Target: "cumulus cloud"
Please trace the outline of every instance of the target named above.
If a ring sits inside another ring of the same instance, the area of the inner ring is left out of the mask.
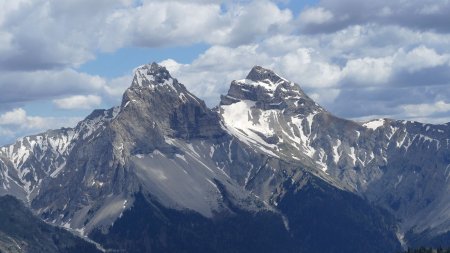
[[[120,100],[122,96],[122,95],[127,88],[131,85],[133,77],[133,71],[130,71],[130,73],[116,78],[105,80],[106,85],[103,87],[104,91],[105,92],[101,93],[103,95],[102,100],[110,103],[117,104],[122,100]]]
[[[0,107],[2,103],[21,102],[31,101],[40,99],[44,99],[78,93],[90,93],[93,91],[101,91],[108,85],[105,79],[98,76],[93,76],[75,71],[71,69],[64,69],[66,70],[54,71],[47,71],[49,70],[38,71],[2,72],[0,75],[0,94],[8,94],[4,96],[0,96]]]
[[[316,7],[318,8],[309,8],[300,13],[299,19],[302,25],[318,24],[322,24],[326,23],[331,20],[332,20],[333,16],[333,14],[329,11],[321,7]]]
[[[161,62],[187,87],[211,106],[217,105],[220,94],[226,93],[232,79],[244,78],[254,64],[272,68],[283,76],[300,84],[306,92],[332,112],[340,116],[358,119],[381,116],[385,117],[419,119],[427,121],[445,120],[449,112],[442,109],[442,103],[447,104],[450,96],[450,28],[450,2],[446,0],[398,1],[323,0],[302,10],[297,16],[278,1],[240,1],[198,0],[192,1],[170,0],[165,1],[147,0],[101,0],[97,1],[79,0],[58,1],[46,0],[19,0],[15,1],[0,1],[0,94],[8,94],[0,96],[0,111],[7,113],[29,101],[53,101],[58,108],[83,108],[118,104],[125,89],[130,85],[132,74],[112,79],[81,73],[75,69],[95,57],[98,52],[111,52],[124,47],[166,47],[187,46],[200,43],[208,48],[190,62],[180,62],[170,59]],[[0,125],[0,134],[11,134],[12,128]],[[30,124],[32,117],[26,114],[23,121]]]
[[[63,70],[20,71],[10,72],[0,72],[0,94],[6,94],[0,97],[0,112],[5,110],[18,103],[25,103],[35,101],[52,100],[59,108],[72,109],[78,108],[81,109],[88,109],[100,105],[102,101],[111,106],[117,104],[120,100],[123,93],[130,85],[132,80],[132,71],[126,75],[111,79],[84,73],[71,69],[65,69]]]
[[[22,108],[15,108],[0,115],[0,139],[6,142],[13,141],[15,138],[33,133],[40,132],[51,129],[62,127],[71,127],[75,125],[81,118],[75,117],[46,117],[34,116],[28,115],[26,111]]]
[[[58,108],[65,109],[89,109],[97,107],[100,105],[102,100],[101,97],[94,95],[89,95],[85,96],[81,95],[76,95],[68,97],[64,98],[58,99],[53,100],[53,102]]]
[[[389,56],[386,57],[376,58],[365,57],[363,58],[352,59],[348,61],[342,71],[345,81],[350,81],[356,84],[383,84],[387,82],[391,76],[393,71],[393,65],[392,67],[393,58]]]
[[[0,29],[0,69],[9,70],[38,70],[77,67],[86,62],[95,58],[95,53],[99,51],[113,51],[119,48],[128,46],[151,47],[186,45],[197,43],[236,45],[247,43],[278,33],[288,31],[292,15],[290,10],[282,10],[275,4],[267,0],[251,2],[243,5],[234,2],[210,1],[142,1],[138,4],[132,0],[66,1],[38,0],[22,0],[18,1],[5,1],[1,2]]]
[[[210,31],[222,26],[220,5],[216,4],[208,4],[192,2],[166,1],[145,1],[142,6],[132,9],[124,10],[123,15],[119,17],[131,25],[123,31],[124,35],[131,32],[131,42],[135,43],[141,46],[146,46],[177,45],[182,45],[199,42],[205,39],[205,35],[210,33]],[[195,13],[195,15],[186,15],[186,13]]]
[[[0,116],[0,125],[20,125],[26,122],[27,120],[26,113],[23,109],[19,108],[17,108],[15,109],[7,112],[1,115]]]
[[[444,101],[436,101],[438,102],[428,104],[422,103],[424,104],[410,104],[402,105],[401,108],[406,112],[404,113],[408,116],[417,117],[422,117],[431,116],[440,113],[446,113],[450,112],[450,103],[448,103]]]
[[[0,115],[0,126],[4,126],[17,127],[28,130],[33,129],[43,130],[52,127],[73,125],[74,122],[80,118],[66,118],[46,117],[32,116],[28,115],[24,109],[20,108],[16,108],[6,112]]]
[[[206,41],[213,44],[230,45],[238,45],[247,44],[259,39],[269,37],[279,33],[285,33],[290,31],[292,25],[290,22],[294,19],[290,10],[282,10],[272,2],[262,0],[264,1],[251,1],[248,5],[240,6],[234,6],[230,7],[229,11],[224,14],[222,18],[225,22],[226,25],[207,33]]]
[[[417,47],[410,51],[405,53],[404,50],[400,50],[396,60],[398,65],[404,67],[407,71],[411,72],[415,72],[422,69],[435,67],[449,63],[450,54],[444,54],[440,55],[433,49],[427,47],[422,45]]]

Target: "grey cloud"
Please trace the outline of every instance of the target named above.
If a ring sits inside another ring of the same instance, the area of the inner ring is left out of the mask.
[[[399,90],[385,89],[377,89],[349,88],[347,89],[342,89],[339,95],[332,103],[323,105],[328,110],[336,115],[346,118],[356,118],[373,115],[392,115],[400,112],[398,108],[393,107],[392,103],[396,102],[395,95],[403,93]]]
[[[384,25],[393,24],[423,31],[428,30],[443,33],[450,33],[450,28],[448,25],[450,22],[450,2],[443,0],[428,0],[392,1],[388,0],[372,1],[348,0],[322,0],[318,5],[333,14],[333,19],[322,23],[299,23],[302,32],[309,33],[330,33],[347,27],[353,25],[363,25],[371,23],[376,23]]]
[[[153,47],[188,45],[195,43],[202,43],[228,45],[242,45],[274,34],[288,32],[293,14],[288,10],[280,10],[277,5],[269,1],[250,1],[246,2],[222,1],[142,1],[137,6],[133,0],[65,1],[35,0],[26,2],[17,0],[18,8],[9,7],[7,11],[0,11],[0,35],[2,36],[0,48],[0,70],[34,70],[57,69],[69,67],[76,67],[95,57],[97,51],[113,51],[124,46]]]
[[[39,70],[78,66],[86,61],[94,58],[93,52],[98,48],[97,39],[99,32],[105,23],[105,18],[116,5],[117,1],[111,1],[108,6],[105,1],[96,1],[82,5],[76,1],[58,1],[36,0],[34,1],[18,1],[18,8],[14,8],[3,14],[3,18],[0,24],[0,31],[10,37],[9,44],[9,50],[1,52],[0,69],[13,70]]]
[[[339,116],[346,118],[363,118],[386,117],[397,119],[409,119],[416,120],[420,117],[412,117],[404,111],[403,106],[407,105],[424,104],[433,104],[439,101],[443,101],[450,102],[448,99],[450,96],[450,86],[428,86],[424,87],[417,87],[413,89],[406,87],[391,87],[369,88],[357,88],[343,89],[338,97],[330,105],[325,105],[329,111]],[[433,118],[441,118],[446,115],[448,118],[448,112],[438,112],[427,115],[422,115],[421,120],[433,121]]]
[[[397,72],[389,83],[393,85],[400,86],[425,86],[446,85],[450,85],[450,66],[446,65],[442,65],[440,66],[423,69],[412,73],[405,70]]]
[[[0,96],[0,104],[5,104],[38,100],[42,100],[50,98],[72,94],[88,94],[97,91],[102,91],[106,85],[105,81],[101,78],[80,73],[73,70],[64,70],[60,71],[45,71],[23,72],[4,72],[0,73],[0,92],[3,96]]]

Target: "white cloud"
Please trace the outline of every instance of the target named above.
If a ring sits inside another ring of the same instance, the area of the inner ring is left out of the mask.
[[[76,100],[81,102],[81,96],[85,99],[86,104],[79,108],[91,108],[99,105],[101,101],[114,103],[110,105],[117,104],[126,88],[130,86],[132,79],[132,73],[115,78],[109,79],[84,73],[71,69],[65,69],[61,70],[23,71],[8,72],[0,72],[0,94],[8,94],[0,97],[0,110],[3,104],[13,104],[19,102],[29,102],[39,100],[55,100],[60,101],[59,98],[69,97],[74,101]],[[66,103],[70,100],[62,100]],[[75,109],[75,104],[72,105]]]
[[[327,105],[332,104],[339,95],[340,95],[341,91],[340,89],[326,88],[322,88],[324,89],[316,89],[315,92],[308,94],[312,99],[319,102],[323,105]]]
[[[43,130],[65,126],[71,126],[80,119],[78,118],[66,118],[48,117],[32,116],[28,115],[26,111],[22,108],[16,108],[4,113],[0,115],[0,125],[7,129],[9,129],[5,127],[10,127],[11,130],[17,130],[18,127],[21,130]]]
[[[129,19],[131,27],[127,27],[124,36],[131,36],[131,42],[144,46],[157,46],[171,44],[183,45],[203,41],[205,37],[210,31],[221,27],[220,12],[220,5],[216,4],[204,4],[192,2],[162,1],[148,1],[141,6],[135,9],[131,9],[121,18]],[[191,13],[196,15],[186,15],[186,13]]]
[[[252,1],[246,5],[242,5],[232,6],[227,13],[223,15],[222,19],[225,23],[225,26],[219,27],[212,31],[212,33],[207,32],[208,37],[205,40],[210,43],[214,44],[229,45],[238,45],[247,44],[259,39],[269,37],[279,33],[285,33],[290,31],[292,25],[290,22],[294,19],[290,10],[280,10],[276,4],[266,0],[261,1]]]
[[[443,65],[449,63],[450,55],[448,54],[441,55],[437,53],[434,49],[430,49],[423,45],[417,47],[406,53],[402,50],[400,50],[396,57],[396,64],[406,69],[410,72],[414,72],[425,68],[429,68],[438,66]]]
[[[172,75],[176,76],[180,70],[181,66],[182,68],[184,64],[181,64],[172,59],[167,59],[159,63],[161,65],[165,67]]]
[[[105,81],[106,85],[103,88],[105,92],[101,94],[103,95],[103,100],[111,100],[116,103],[119,101],[120,102],[121,97],[124,92],[131,84],[133,76],[131,72],[130,73],[130,74],[122,76],[108,80]]]
[[[402,105],[401,107],[404,111],[405,114],[410,117],[421,117],[432,116],[433,114],[440,113],[449,113],[450,111],[450,103],[448,103],[444,101],[438,101],[434,103],[430,103],[412,104]]]
[[[10,111],[3,113],[5,114],[0,115],[0,125],[23,125],[27,120],[27,116],[25,110],[24,110],[21,108],[17,108]]]
[[[371,58],[367,57],[354,59],[348,61],[343,69],[343,75],[346,80],[350,80],[354,83],[359,84],[383,84],[387,82],[392,75],[393,67],[392,65],[393,61],[392,57],[388,57],[378,58]]]
[[[341,71],[339,65],[331,64],[322,58],[322,56],[315,49],[309,48],[300,48],[288,53],[281,57],[277,67],[279,69],[292,79],[300,83],[303,87],[312,88],[328,87],[335,86],[339,80],[341,75]]]
[[[390,115],[410,117],[401,105],[434,105],[439,101],[447,101],[450,94],[450,66],[449,1],[398,1],[322,0],[317,5],[306,8],[295,18],[291,10],[283,9],[273,1],[215,1],[200,0],[192,1],[170,0],[165,1],[145,0],[137,2],[132,0],[70,0],[64,1],[42,0],[19,0],[15,1],[0,1],[0,94],[8,94],[0,96],[0,109],[19,107],[18,103],[39,100],[60,102],[72,107],[90,104],[96,106],[99,98],[104,105],[117,105],[124,90],[131,84],[131,74],[112,79],[81,73],[73,69],[104,51],[112,52],[121,47],[163,47],[203,43],[211,46],[191,62],[183,64],[170,59],[161,62],[192,91],[213,106],[217,104],[220,94],[226,93],[231,80],[244,77],[255,64],[271,68],[287,78],[297,82],[313,97],[339,115]],[[418,89],[430,84],[441,85],[425,96],[419,96],[425,91]],[[371,104],[367,110],[352,103],[352,96]],[[401,96],[395,89],[400,86],[407,87],[413,96]],[[25,114],[28,124],[32,119]],[[93,93],[97,98],[89,98]],[[398,96],[389,96],[390,92]]]
[[[252,42],[275,34],[289,31],[292,14],[290,10],[282,10],[275,4],[270,1],[250,1],[245,3],[216,1],[143,1],[140,5],[131,0],[99,0],[94,2],[85,0],[76,1],[29,0],[14,4],[3,1],[0,6],[8,11],[0,11],[0,46],[0,69],[23,70],[37,70],[70,67],[77,67],[86,62],[95,58],[95,53],[99,51],[113,51],[119,48],[132,46],[145,47],[154,47],[184,45],[195,43],[205,43],[227,45],[239,45]]]
[[[299,18],[302,25],[305,24],[322,24],[328,22],[333,18],[333,14],[329,11],[321,7],[312,7],[314,8],[309,8],[301,12]]]
[[[89,109],[97,107],[100,105],[102,100],[101,97],[94,95],[89,95],[85,96],[81,95],[76,95],[68,97],[64,98],[58,99],[53,100],[53,102],[58,108],[65,109]]]
[[[21,102],[46,99],[60,96],[83,93],[93,93],[93,91],[101,91],[105,89],[107,85],[106,80],[98,76],[93,76],[70,69],[66,69],[62,70],[26,71],[4,72],[0,74],[0,94],[9,94],[6,96],[0,96],[0,103],[15,102]]]
[[[265,1],[250,1],[246,4],[240,4],[231,2],[222,6],[219,2],[205,4],[205,1],[197,2],[175,1],[149,1],[137,9],[129,10],[126,14],[121,16],[122,19],[127,19],[130,25],[127,29],[132,31],[132,43],[143,46],[182,45],[199,42],[204,42],[217,45],[239,45],[249,43],[260,38],[289,30],[292,17],[290,10],[281,10],[273,2]],[[195,13],[195,15],[186,15],[186,13]]]
[[[62,127],[72,127],[76,125],[81,119],[80,117],[48,117],[34,116],[28,115],[26,111],[22,108],[15,108],[0,115],[0,139],[4,142],[10,142],[19,137],[29,135],[37,132],[41,132],[45,131],[49,129],[56,129]]]

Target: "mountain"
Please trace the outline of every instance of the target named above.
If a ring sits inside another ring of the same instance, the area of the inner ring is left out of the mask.
[[[257,66],[253,68],[245,79],[233,81],[228,92],[216,108],[210,109],[163,67],[153,63],[137,68],[131,85],[124,93],[121,105],[107,110],[96,110],[74,128],[61,129],[19,139],[16,143],[0,148],[0,194],[10,194],[25,201],[33,211],[45,221],[71,230],[88,237],[109,249],[131,252],[399,252],[402,245],[429,244],[437,240],[445,242],[450,230],[449,193],[449,125],[435,125],[383,119],[360,123],[335,117],[307,96],[297,84],[287,80],[270,70]]]
[[[45,223],[35,216],[18,200],[11,196],[0,196],[0,252],[56,252],[60,253],[65,252],[101,252],[96,246],[81,239],[75,236],[63,229],[52,226]]]
[[[361,123],[337,118],[318,105],[303,93],[298,86],[278,76],[271,71],[256,67],[250,73],[247,79],[233,82],[227,95],[223,97],[220,108],[223,121],[229,132],[247,142],[255,148],[286,160],[292,159],[324,171],[323,177],[336,182],[344,188],[373,202],[389,211],[401,220],[399,233],[416,234],[425,233],[429,238],[450,230],[450,188],[448,183],[450,178],[449,148],[450,124],[434,125],[408,121],[399,121],[387,119],[379,119]],[[247,119],[239,115],[248,115]]]

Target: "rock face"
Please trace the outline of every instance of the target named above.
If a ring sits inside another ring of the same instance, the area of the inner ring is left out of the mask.
[[[443,237],[450,228],[449,140],[450,125],[433,125],[384,119],[361,123],[335,117],[307,96],[298,85],[279,76],[272,71],[258,66],[253,68],[245,79],[233,81],[227,94],[221,97],[221,104],[213,111],[192,94],[163,67],[154,63],[137,68],[131,85],[125,92],[120,106],[106,110],[96,110],[73,129],[62,129],[20,139],[14,144],[0,148],[0,194],[11,194],[25,201],[45,221],[78,231],[111,248],[128,251],[181,252],[249,252],[256,244],[261,246],[260,252],[396,252],[402,244],[426,243]],[[245,231],[244,238],[233,236],[240,231]],[[136,235],[141,232],[147,235],[144,239]],[[278,249],[267,245],[281,245]],[[236,246],[226,250],[226,245]]]

